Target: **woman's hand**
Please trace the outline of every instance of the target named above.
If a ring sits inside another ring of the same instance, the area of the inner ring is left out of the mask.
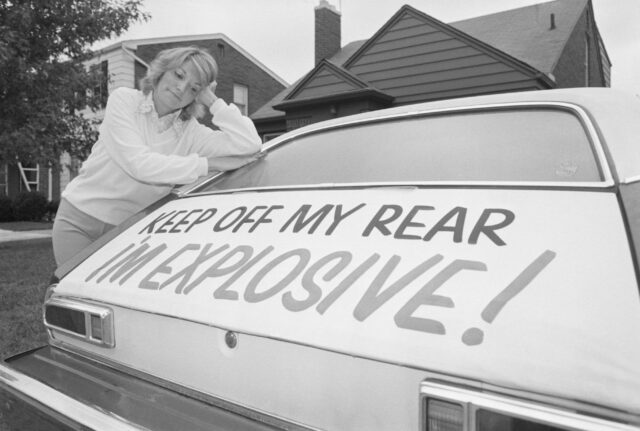
[[[205,88],[201,90],[196,99],[200,103],[206,106],[206,107],[210,107],[218,98],[215,94],[215,90],[217,86],[217,81],[213,81],[210,85]]]
[[[233,170],[257,160],[264,157],[267,153],[263,151],[246,156],[237,156],[215,157],[208,157],[208,173],[224,171]]]

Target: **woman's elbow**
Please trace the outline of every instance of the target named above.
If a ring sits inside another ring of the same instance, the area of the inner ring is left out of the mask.
[[[252,141],[252,150],[251,152],[252,154],[258,152],[262,149],[262,141],[260,137],[256,134],[255,140],[254,138]]]
[[[236,145],[236,155],[250,155],[254,154],[258,152],[262,149],[262,142],[259,136],[258,137],[257,133],[255,137],[247,137],[244,141],[242,145]]]

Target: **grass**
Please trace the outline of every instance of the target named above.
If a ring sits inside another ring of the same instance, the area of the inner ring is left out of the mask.
[[[42,305],[45,292],[55,268],[51,239],[39,239],[0,243],[0,360],[8,357],[45,344],[47,339],[42,320]]]
[[[0,230],[20,231],[37,230],[51,229],[54,222],[40,222],[22,221],[17,222],[0,222]]]
[[[16,241],[0,243],[0,360],[45,344],[47,339],[42,320],[42,305],[45,292],[55,268],[51,239],[43,239]],[[51,227],[51,223],[16,222],[14,223],[0,223],[0,229],[18,230],[47,229]],[[9,427],[0,413],[0,431],[10,431],[16,429],[29,429],[29,427]]]

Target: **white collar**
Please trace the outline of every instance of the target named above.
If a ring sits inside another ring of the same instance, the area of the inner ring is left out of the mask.
[[[152,95],[153,97],[153,92],[151,92],[145,96],[138,108],[139,113],[151,115],[152,119],[155,121],[158,133],[161,133],[173,127],[178,134],[181,134],[185,126],[185,122],[179,118],[180,110],[167,114],[162,117],[159,117],[154,105]]]

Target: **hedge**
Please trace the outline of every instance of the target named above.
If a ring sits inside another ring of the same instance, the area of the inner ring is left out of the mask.
[[[8,222],[14,220],[13,215],[13,203],[12,199],[7,196],[0,195],[0,222]]]
[[[43,221],[44,219],[53,220],[58,206],[58,201],[50,202],[40,191],[22,192],[13,199],[6,196],[0,196],[0,222],[19,221]]]

